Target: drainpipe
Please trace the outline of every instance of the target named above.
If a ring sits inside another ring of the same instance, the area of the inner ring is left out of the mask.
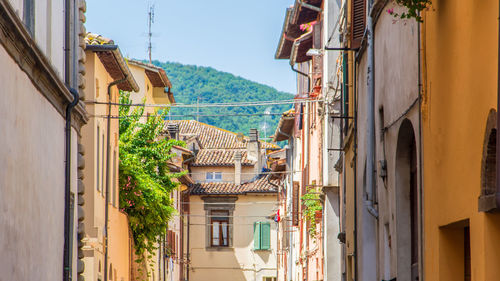
[[[306,3],[300,0],[298,0],[298,4],[303,7],[320,13],[322,12],[322,9],[312,5]]]
[[[70,12],[71,8],[71,0],[64,0],[64,7],[65,25],[64,34],[64,78],[65,82],[68,87],[70,92],[73,96],[73,100],[67,105],[66,109],[65,140],[65,179],[64,202],[64,235],[63,258],[63,281],[69,281],[70,279],[72,263],[71,262],[71,249],[72,245],[70,245],[71,237],[72,232],[70,228],[71,224],[70,209],[71,183],[71,114],[72,109],[79,103],[79,95],[76,89],[71,88],[70,80],[71,44],[71,16]]]
[[[291,189],[292,193],[290,193],[292,198],[289,201],[290,203],[287,209],[289,217],[293,216],[292,210],[293,210],[293,185],[294,167],[293,162],[294,164],[294,142],[292,137],[290,135],[288,143],[290,148],[290,153],[286,156],[290,156],[289,162],[290,164],[290,169],[291,173],[289,175],[289,188]],[[292,268],[293,264],[293,249],[294,251],[293,231],[289,230],[289,226],[285,229],[288,231],[289,239],[289,253],[287,263],[288,261],[287,276],[289,281],[293,280],[292,277],[293,272]],[[290,228],[294,227],[292,223]]]
[[[291,65],[291,67],[292,71],[293,71],[303,76],[307,77],[308,81],[308,92],[309,92],[311,85],[311,77],[306,73],[294,68],[294,65]]]
[[[375,143],[374,100],[375,91],[374,84],[374,50],[373,27],[373,18],[370,12],[367,21],[367,41],[368,45],[367,52],[367,99],[366,103],[367,121],[367,158],[366,177],[367,188],[366,192],[367,197],[365,202],[367,210],[374,218],[378,219],[378,212],[374,206],[374,197],[375,185],[374,181],[375,163]],[[373,0],[370,0],[370,10],[373,5]]]
[[[108,204],[109,200],[110,182],[109,178],[110,172],[110,136],[111,114],[111,89],[112,87],[121,83],[127,81],[128,76],[126,74],[123,79],[113,81],[108,85],[107,89],[109,102],[108,105],[107,132],[107,140],[106,149],[107,147],[106,156],[106,180],[105,203],[105,221],[104,232],[105,236],[104,243],[105,243],[104,248],[105,253],[104,260],[104,280],[108,280],[108,226],[109,208]]]
[[[67,105],[66,110],[65,145],[66,149],[65,156],[65,199],[64,226],[64,233],[63,274],[63,281],[70,281],[71,266],[70,247],[73,247],[70,244],[70,240],[71,231],[70,227],[71,223],[70,222],[72,218],[70,216],[70,203],[71,181],[70,174],[71,176],[71,113],[72,109],[76,106],[79,101],[79,96],[78,91],[72,88],[69,88],[70,93],[73,95],[73,101]]]
[[[423,255],[424,250],[423,229],[423,165],[423,157],[422,144],[423,140],[422,133],[422,95],[424,91],[422,81],[423,80],[422,75],[423,75],[422,70],[422,40],[421,27],[422,23],[418,21],[417,25],[418,31],[417,30],[418,46],[418,83],[419,107],[418,118],[419,122],[418,126],[419,132],[419,150],[418,157],[419,161],[418,165],[419,188],[418,192],[420,197],[419,204],[419,210],[420,217],[419,222],[420,226],[419,231],[419,241],[420,243],[418,256],[419,268],[419,273],[418,273],[420,280],[424,280],[424,276],[423,274],[424,270]]]
[[[189,281],[190,259],[190,217],[191,217],[190,210],[190,204],[188,204],[187,221],[187,236],[186,249],[187,247],[186,254],[186,281]]]

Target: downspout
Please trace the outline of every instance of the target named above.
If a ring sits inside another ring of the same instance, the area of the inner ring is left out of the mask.
[[[308,92],[309,92],[311,85],[311,77],[307,74],[306,73],[294,68],[294,65],[291,65],[291,67],[292,71],[293,71],[303,76],[307,77],[308,81]]]
[[[367,151],[366,182],[367,186],[366,190],[367,196],[365,203],[367,210],[374,218],[378,219],[378,212],[374,206],[374,199],[375,185],[374,181],[375,163],[375,144],[374,99],[375,92],[374,81],[374,50],[373,27],[373,18],[370,12],[367,19],[367,41],[368,45],[367,52],[367,99],[366,103],[367,121]],[[373,0],[370,0],[369,11],[373,5]]]
[[[420,199],[419,202],[419,209],[420,217],[419,221],[420,225],[419,232],[420,239],[419,240],[420,243],[418,256],[419,268],[419,280],[424,280],[424,276],[423,274],[424,270],[423,255],[424,250],[423,229],[424,224],[423,223],[423,160],[422,149],[423,145],[422,143],[423,139],[422,134],[422,96],[423,92],[422,75],[422,63],[421,59],[422,57],[421,50],[422,46],[421,33],[421,22],[417,22],[418,32],[417,30],[418,42],[418,95],[419,105],[418,118],[419,122],[418,126],[419,132],[419,161],[418,165],[419,173],[419,191],[418,191]]]
[[[292,212],[293,208],[293,187],[294,167],[294,141],[292,137],[290,135],[288,143],[290,148],[290,157],[291,155],[290,164],[290,168],[291,172],[289,178],[290,176],[289,188],[290,188],[292,192],[290,194],[292,195],[291,198],[289,208],[288,207],[289,212],[288,213],[292,215],[290,217],[294,216]],[[293,269],[292,271],[293,261],[293,254],[294,244],[293,237],[294,239],[293,232],[294,231],[288,230],[288,226],[287,228],[289,236],[289,253],[287,263],[288,261],[287,276],[289,281],[292,281]],[[290,228],[292,228],[293,227],[293,223],[292,223]]]
[[[357,147],[358,143],[357,132],[358,103],[357,94],[357,62],[354,58],[353,63],[353,99],[354,117],[353,148],[354,160],[353,167],[354,167],[353,171],[354,181],[353,179],[354,186],[353,190],[354,190],[353,202],[354,206],[354,239],[353,243],[354,253],[354,265],[355,269],[354,274],[354,281],[358,281],[358,271],[359,273],[358,264],[358,221],[357,190]]]
[[[109,178],[110,172],[110,136],[111,114],[111,88],[116,85],[127,81],[128,76],[126,74],[123,79],[113,81],[108,85],[107,90],[109,102],[108,105],[107,130],[107,138],[106,143],[107,141],[106,148],[107,148],[106,155],[106,180],[105,203],[105,221],[104,232],[105,236],[104,243],[104,280],[110,279],[108,277],[108,226],[109,208],[108,204],[109,200],[110,182]]]
[[[70,248],[73,245],[70,245],[70,238],[71,232],[70,227],[71,223],[70,222],[72,218],[70,216],[70,203],[71,181],[70,174],[71,176],[71,112],[74,107],[78,104],[79,100],[79,96],[78,91],[72,88],[69,88],[70,93],[73,95],[73,101],[67,105],[66,109],[65,140],[65,145],[66,149],[65,156],[65,200],[64,204],[65,208],[64,217],[64,248],[63,259],[64,257],[63,266],[63,281],[70,281],[71,265]]]
[[[73,95],[73,100],[66,106],[65,127],[65,170],[64,205],[64,235],[63,258],[63,281],[69,281],[70,279],[72,263],[71,262],[70,249],[73,245],[70,245],[71,238],[70,236],[72,232],[70,228],[71,224],[70,209],[71,185],[71,111],[76,106],[79,101],[79,95],[76,89],[71,88],[70,69],[70,63],[71,55],[70,51],[71,39],[71,13],[70,15],[71,4],[70,0],[64,0],[64,7],[65,24],[64,31],[64,78],[66,85],[68,85],[70,93]]]
[[[186,258],[186,281],[189,281],[189,273],[190,267],[189,269],[190,261],[190,220],[190,216],[191,218],[190,211],[190,204],[188,204],[187,223],[187,233]]]

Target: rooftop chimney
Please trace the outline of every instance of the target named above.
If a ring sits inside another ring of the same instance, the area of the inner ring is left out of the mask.
[[[247,158],[252,161],[256,162],[254,169],[255,175],[259,174],[262,167],[261,154],[260,144],[259,139],[259,134],[257,129],[250,129],[249,137],[249,141],[247,144],[247,148],[248,154]]]
[[[236,185],[240,185],[241,183],[241,163],[242,155],[240,151],[236,151],[234,155],[235,174],[235,178],[234,182]]]
[[[177,124],[167,124],[167,130],[169,134],[171,139],[173,139],[178,140],[179,134],[179,125]]]

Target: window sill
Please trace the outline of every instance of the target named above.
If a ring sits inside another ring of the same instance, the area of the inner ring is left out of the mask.
[[[252,249],[253,252],[270,252],[273,250],[269,249]]]
[[[234,251],[234,248],[230,247],[220,247],[214,246],[212,247],[206,247],[206,251],[224,251],[222,252],[232,251],[230,252]]]

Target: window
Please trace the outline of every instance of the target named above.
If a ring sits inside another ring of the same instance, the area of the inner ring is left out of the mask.
[[[96,162],[96,185],[97,191],[100,191],[100,128],[101,127],[97,126],[97,146],[96,153],[97,151]]]
[[[102,168],[101,173],[100,188],[102,196],[104,197],[105,192],[104,189],[105,180],[104,182],[105,165],[107,164],[105,161],[105,157],[106,153],[105,148],[105,142],[104,133],[102,136],[102,141],[101,146],[102,144],[101,157],[102,161],[101,170]]]
[[[350,37],[351,43],[351,48],[359,48],[364,34],[366,18],[366,0],[352,0],[351,3],[351,33]]]
[[[112,205],[116,207],[117,207],[116,203],[117,199],[116,193],[117,186],[116,181],[117,183],[117,174],[116,172],[117,168],[116,166],[117,154],[115,150],[113,153],[113,167],[112,165],[113,172],[113,176],[111,184],[112,188]]]
[[[269,222],[255,222],[254,225],[254,249],[257,250],[269,250],[270,248],[270,231],[271,227]]]
[[[221,210],[212,210],[211,213],[211,247],[229,247],[229,241],[228,237],[229,231],[229,211]]]
[[[201,198],[204,200],[204,208],[206,217],[205,221],[206,229],[205,236],[206,240],[205,241],[206,249],[210,251],[212,247],[218,250],[221,248],[232,248],[233,217],[233,213],[235,209],[235,201],[239,198],[226,196],[222,197],[205,196]]]
[[[26,27],[31,35],[32,36],[34,36],[34,27],[35,23],[34,16],[34,0],[24,0],[23,3],[23,20]]]
[[[222,181],[222,173],[220,172],[207,172],[206,175],[206,181],[209,182],[218,182]]]

